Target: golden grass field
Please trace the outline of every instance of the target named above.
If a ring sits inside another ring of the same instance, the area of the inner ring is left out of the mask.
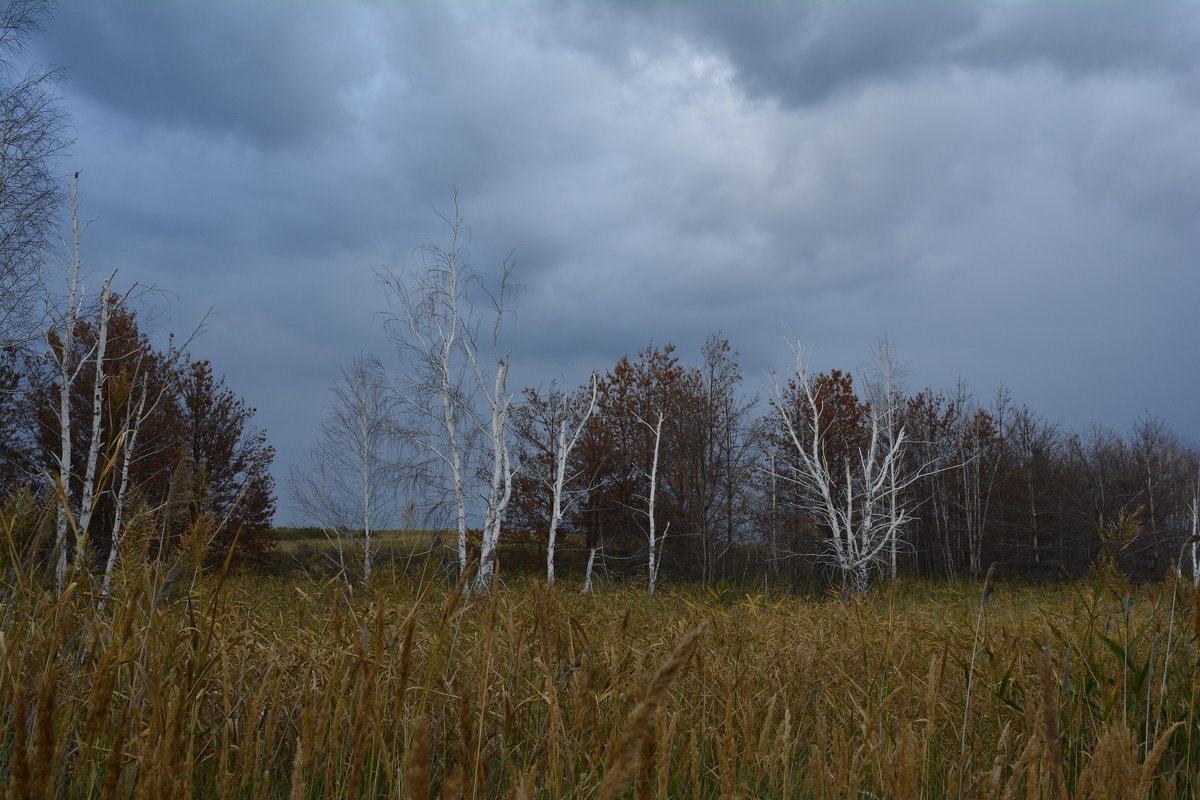
[[[1127,590],[1118,576],[1053,587],[998,586],[982,606],[980,584],[898,583],[857,601],[667,586],[652,597],[637,583],[581,597],[577,583],[548,587],[526,578],[470,598],[448,583],[394,578],[348,593],[338,581],[189,574],[173,591],[162,591],[160,574],[146,567],[130,571],[102,610],[83,581],[58,596],[20,576],[6,583],[0,631],[0,778],[9,798],[506,798],[1120,798],[1200,796],[1198,601],[1190,583],[1163,583]]]

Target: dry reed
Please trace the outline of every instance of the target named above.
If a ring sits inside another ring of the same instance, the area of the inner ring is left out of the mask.
[[[897,584],[847,607],[834,599],[779,596],[716,597],[698,588],[667,586],[650,598],[636,586],[582,596],[570,587],[519,582],[481,597],[466,597],[462,585],[410,585],[385,579],[349,598],[334,584],[210,574],[179,585],[176,602],[154,604],[162,589],[148,568],[130,566],[101,610],[86,583],[56,598],[22,544],[19,567],[11,569],[0,627],[0,786],[9,798],[229,797],[234,798],[459,797],[470,798],[882,797],[977,798],[1196,798],[1200,756],[1200,640],[1191,629],[1190,583],[1139,586],[1131,606],[1123,588],[993,586],[983,615],[978,584]]]

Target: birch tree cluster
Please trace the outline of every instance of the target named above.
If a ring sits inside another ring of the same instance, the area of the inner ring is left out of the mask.
[[[1200,452],[1152,415],[1141,418],[1126,435],[1095,425],[1073,432],[1046,419],[1002,390],[983,403],[967,388],[907,390],[904,370],[885,342],[860,371],[813,371],[799,345],[792,367],[761,382],[762,398],[742,373],[739,354],[725,336],[713,334],[689,363],[672,345],[650,346],[571,388],[558,381],[513,392],[506,383],[511,359],[502,346],[510,271],[490,293],[461,245],[462,220],[448,219],[449,247],[426,247],[415,271],[383,276],[393,304],[386,321],[397,358],[393,374],[373,360],[368,382],[359,362],[342,377],[312,470],[322,487],[342,487],[324,512],[328,529],[357,548],[359,561],[376,559],[369,532],[394,523],[398,507],[421,508],[419,527],[437,530],[447,567],[457,574],[469,569],[474,590],[486,590],[503,559],[554,582],[568,574],[589,590],[597,579],[641,580],[651,592],[665,580],[827,585],[858,593],[896,575],[981,576],[991,567],[1009,576],[1048,579],[1082,575],[1104,555],[1104,533],[1115,520],[1137,520],[1136,533],[1114,558],[1122,573],[1146,578],[1176,569],[1199,575],[1194,534],[1200,495]],[[307,497],[326,498],[309,477]],[[374,396],[368,404],[357,400],[368,383]]]
[[[254,410],[233,392],[206,361],[193,359],[185,349],[190,340],[155,347],[143,331],[130,291],[116,292],[116,272],[98,276],[84,264],[82,239],[88,223],[79,219],[74,186],[70,192],[72,227],[59,265],[65,289],[46,296],[42,340],[0,350],[0,482],[10,502],[37,503],[48,511],[48,532],[26,544],[26,558],[44,558],[55,585],[62,588],[70,571],[77,577],[90,576],[105,593],[122,561],[172,558],[192,531],[203,530],[202,539],[193,543],[195,567],[223,560],[235,546],[238,561],[265,564],[271,552],[274,491],[270,468],[274,453],[264,432],[253,427]]]
[[[211,526],[204,557],[220,561],[237,538],[237,559],[264,565],[271,553],[274,489],[269,467],[275,454],[263,431],[254,426],[254,411],[226,385],[209,363],[172,348],[157,349],[139,328],[138,315],[111,293],[105,303],[76,319],[72,329],[48,331],[46,349],[34,356],[7,354],[0,365],[0,380],[15,389],[0,396],[0,424],[6,449],[0,479],[7,491],[31,492],[53,511],[53,536],[43,546],[52,550],[59,581],[73,564],[98,575],[111,575],[126,547],[129,526],[151,524],[154,534],[145,555],[154,558],[169,554],[202,516]]]
[[[903,365],[884,340],[861,369],[815,371],[799,342],[790,366],[757,382],[745,379],[736,348],[718,332],[688,361],[671,345],[652,346],[593,374],[575,388],[561,381],[515,390],[508,383],[513,360],[503,343],[513,310],[512,261],[501,263],[491,279],[470,264],[466,228],[456,209],[444,221],[445,239],[419,248],[411,269],[379,275],[389,303],[383,316],[392,356],[356,360],[330,394],[329,414],[308,468],[292,478],[297,500],[336,543],[343,575],[368,578],[381,555],[373,543],[381,526],[395,527],[405,508],[408,524],[434,533],[429,555],[482,592],[496,579],[501,561],[543,574],[549,583],[571,574],[588,592],[600,578],[640,579],[652,593],[664,580],[829,585],[854,593],[900,575],[981,576],[990,568],[1012,577],[1057,578],[1084,574],[1105,552],[1105,532],[1115,520],[1138,521],[1113,563],[1129,576],[1155,576],[1180,568],[1200,575],[1200,550],[1193,535],[1200,506],[1200,452],[1153,416],[1144,417],[1125,435],[1094,425],[1072,432],[999,391],[983,402],[968,388],[909,390]]]

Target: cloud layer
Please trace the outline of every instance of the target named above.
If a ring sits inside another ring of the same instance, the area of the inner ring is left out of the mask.
[[[211,332],[197,346],[254,406],[280,451],[279,474],[302,455],[322,414],[323,393],[341,365],[362,349],[387,355],[374,270],[410,266],[413,248],[444,233],[433,208],[446,209],[457,187],[476,267],[492,272],[515,247],[523,299],[509,341],[518,381],[575,380],[654,340],[694,352],[707,333],[722,329],[742,352],[749,381],[786,362],[788,333],[816,347],[816,367],[856,367],[878,335],[888,335],[911,368],[913,387],[965,380],[984,397],[998,385],[1069,426],[1093,419],[1123,428],[1148,408],[1190,437],[1199,439],[1200,153],[1200,6],[1187,2],[773,2],[584,3],[112,2],[66,0],[39,44],[38,59],[71,68],[65,96],[78,136],[68,166],[83,170],[86,211],[100,215],[87,246],[93,263],[178,293],[171,326],[182,329],[212,306]]]

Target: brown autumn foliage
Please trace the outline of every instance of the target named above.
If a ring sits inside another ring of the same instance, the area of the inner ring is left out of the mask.
[[[646,546],[646,503],[654,444],[654,426],[660,413],[664,415],[656,493],[656,528],[669,531],[664,555],[674,572],[713,580],[722,550],[727,551],[742,532],[749,496],[754,426],[749,403],[736,394],[742,377],[729,341],[714,336],[706,346],[704,368],[684,367],[672,345],[647,348],[634,359],[624,357],[598,379],[596,407],[571,458],[568,471],[578,500],[564,519],[563,532],[573,538],[574,548],[598,548],[614,570],[627,573],[642,567],[638,556]],[[553,433],[564,412],[578,421],[590,395],[590,384],[568,396],[553,387],[547,394],[527,388],[523,407],[516,413],[516,431],[525,467],[517,480],[509,517],[515,528],[540,533],[546,529],[551,499],[546,480],[553,462]]]
[[[560,529],[567,568],[582,568],[588,549],[599,546],[599,561],[610,574],[629,576],[644,568],[648,473],[657,411],[664,413],[657,498],[656,529],[669,528],[663,551],[663,576],[712,583],[722,579],[783,580],[794,583],[828,578],[813,565],[829,534],[805,507],[808,500],[792,477],[793,450],[776,409],[746,397],[736,353],[724,338],[711,337],[693,367],[670,345],[621,359],[600,378],[597,407],[569,464],[574,503]],[[1120,554],[1121,570],[1140,579],[1162,575],[1177,562],[1191,528],[1190,502],[1197,495],[1200,453],[1154,417],[1144,417],[1125,435],[1094,424],[1074,433],[999,392],[990,404],[980,404],[962,384],[949,391],[924,389],[903,398],[900,417],[906,433],[905,468],[924,475],[905,490],[903,501],[913,512],[898,556],[900,571],[925,576],[979,576],[994,562],[1005,576],[1050,579],[1084,575],[1101,550],[1094,531],[1126,512],[1144,507],[1145,533]],[[579,414],[588,388],[571,393],[552,386],[549,392],[527,389],[515,429],[522,464],[507,525],[524,542],[544,544],[548,525],[554,428],[563,414]],[[835,476],[842,476],[867,442],[870,409],[850,373],[835,369],[816,375],[813,382],[822,432],[820,447]],[[802,426],[808,423],[807,404],[795,382],[786,385],[783,399]]]
[[[101,558],[108,553],[126,450],[136,426],[135,449],[131,456],[126,503],[135,499],[150,508],[172,506],[165,520],[164,541],[177,541],[201,513],[213,517],[218,526],[208,557],[220,560],[239,530],[238,557],[247,562],[264,563],[271,550],[270,530],[274,511],[274,488],[269,469],[274,453],[263,432],[252,427],[254,411],[217,376],[208,361],[193,361],[180,352],[156,350],[139,328],[136,312],[117,304],[109,321],[100,425],[100,451],[95,508],[88,533],[93,548]],[[76,363],[82,364],[71,387],[70,403],[73,465],[69,479],[72,496],[78,497],[91,438],[92,402],[97,334],[95,320],[83,320],[74,341]],[[59,445],[58,385],[52,370],[44,369],[28,377],[33,385],[26,402],[34,428],[29,437],[32,445],[24,480],[35,480],[57,473]],[[52,333],[49,341],[51,348],[61,347],[61,341]]]

